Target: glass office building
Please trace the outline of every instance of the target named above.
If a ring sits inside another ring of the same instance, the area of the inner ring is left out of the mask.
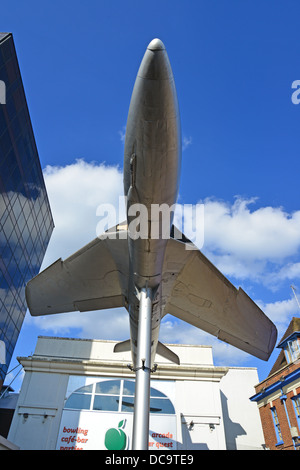
[[[26,283],[38,273],[54,226],[39,159],[14,45],[12,34],[8,33],[0,33],[0,83],[5,84],[5,100],[0,101],[0,340],[5,341],[6,351],[5,363],[0,364],[0,388],[5,378],[18,336],[26,313],[25,288]]]

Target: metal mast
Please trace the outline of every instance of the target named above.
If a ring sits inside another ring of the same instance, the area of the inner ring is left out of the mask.
[[[149,432],[150,395],[151,352],[151,326],[152,304],[152,289],[148,288],[142,288],[140,294],[139,316],[137,350],[137,367],[135,370],[136,378],[134,410],[133,427],[133,450],[148,450]]]
[[[295,292],[296,290],[296,288],[292,285],[290,286],[292,290],[296,300],[297,304],[300,310],[300,304]]]

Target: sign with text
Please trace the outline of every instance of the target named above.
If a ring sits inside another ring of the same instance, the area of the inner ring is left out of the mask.
[[[58,436],[56,450],[124,450],[131,449],[132,429],[133,417],[132,413],[121,414],[119,413],[66,410],[65,410],[64,409],[62,417],[61,424]],[[166,416],[168,415],[156,416],[150,415],[149,450],[177,450],[176,433],[176,416]]]
[[[58,435],[56,449],[61,450],[131,450],[133,412],[122,412],[122,403],[128,407],[130,402],[134,401],[129,397],[123,398],[127,381],[121,380],[112,380],[96,378],[82,378],[82,386],[78,388],[80,378],[76,377],[72,386],[72,377],[69,383],[66,405],[63,411]],[[170,402],[165,393],[166,389],[172,393],[172,384],[165,384],[161,381],[155,381],[155,388],[152,393],[156,395],[156,407],[161,394],[162,408],[155,408],[156,412],[150,414],[149,446],[149,450],[177,450],[176,429],[176,415],[157,412],[163,410],[164,403]],[[107,403],[111,406],[114,401],[118,403],[118,409],[114,411],[92,409],[94,403]],[[72,409],[67,406],[77,406],[81,402],[87,409]],[[114,395],[104,395],[109,389]],[[76,385],[77,389],[73,390]]]

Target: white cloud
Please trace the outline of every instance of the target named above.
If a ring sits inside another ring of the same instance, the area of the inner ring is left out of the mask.
[[[300,246],[300,210],[288,215],[281,207],[261,207],[250,212],[249,206],[256,202],[256,198],[248,199],[237,197],[233,205],[224,202],[207,199],[204,201],[205,207],[205,244],[208,249],[220,252],[232,254],[245,260],[257,260],[280,261],[287,257],[297,253]]]
[[[63,167],[55,167],[47,166],[44,172],[45,181],[55,225],[44,262],[43,268],[61,257],[65,258],[92,240],[97,237],[96,230],[99,219],[96,214],[97,208],[100,204],[110,203],[115,207],[119,207],[119,198],[123,193],[123,174],[119,168],[102,164],[88,163],[83,160],[78,160],[74,163]],[[125,212],[119,216],[125,218]]]
[[[286,300],[274,301],[276,302],[265,303],[261,301],[257,301],[257,303],[260,307],[265,313],[278,327],[282,326],[283,330],[289,322],[292,316],[299,316],[299,308],[295,299],[296,298],[290,298]]]
[[[123,143],[125,142],[126,132],[126,126],[122,126],[124,127],[120,130],[118,132],[121,142]]]
[[[276,290],[277,285],[285,281],[291,281],[295,282],[296,280],[300,278],[300,262],[296,262],[294,263],[288,263],[283,265],[278,271],[269,273],[266,283],[271,290]]]
[[[55,167],[47,166],[44,172],[44,177],[55,226],[41,269],[41,271],[59,258],[65,259],[97,236],[96,231],[99,218],[96,214],[99,204],[110,204],[119,209],[119,196],[123,196],[123,173],[119,168],[102,164],[88,163],[83,160],[78,160],[73,163],[64,167]],[[94,312],[78,312],[37,317],[26,317],[26,324],[32,323],[41,330],[57,334],[69,335],[72,330],[80,331],[80,337],[106,339],[124,339],[124,334],[129,336],[128,323],[128,315],[125,309],[113,309]],[[124,208],[120,207],[119,219],[124,220],[125,216]]]
[[[213,356],[214,362],[220,365],[226,365],[234,363],[236,365],[241,364],[251,359],[250,355],[230,345],[219,340],[215,337],[189,324],[171,316],[172,315],[166,315],[162,321],[160,331],[160,341],[165,343],[186,344],[191,344],[212,346]]]
[[[259,207],[251,211],[249,206],[257,202],[257,198],[245,199],[238,196],[233,204],[208,198],[204,200],[204,244],[202,249],[211,261],[215,263],[224,274],[241,279],[249,279],[261,281],[270,286],[275,282],[300,276],[300,264],[297,260],[285,265],[290,257],[296,260],[299,255],[300,241],[300,211],[289,214],[280,207]],[[271,274],[266,276],[266,272]]]
[[[185,151],[192,143],[192,139],[191,135],[190,137],[183,136],[182,143],[182,150]]]
[[[113,309],[87,312],[74,312],[36,317],[26,316],[25,321],[27,326],[33,324],[41,330],[46,332],[50,330],[53,335],[62,335],[66,336],[73,335],[77,335],[84,338],[97,339],[124,340],[129,338],[129,317],[125,308],[115,308]]]

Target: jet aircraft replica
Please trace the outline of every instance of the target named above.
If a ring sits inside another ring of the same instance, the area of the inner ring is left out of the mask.
[[[112,228],[65,260],[60,259],[35,277],[26,285],[26,298],[31,315],[44,315],[75,311],[88,311],[119,307],[125,307],[129,313],[130,323],[130,340],[118,343],[115,348],[116,352],[131,350],[133,363],[132,368],[136,375],[136,385],[132,445],[133,449],[148,449],[150,376],[153,371],[156,353],[179,364],[178,356],[158,340],[160,323],[165,314],[170,314],[195,326],[244,351],[264,360],[268,359],[275,345],[277,334],[276,327],[241,288],[236,289],[200,251],[183,235],[174,237],[173,215],[178,193],[181,153],[181,138],[179,112],[174,79],[165,46],[159,39],[153,39],[148,46],[140,66],[132,94],[127,123],[124,156],[124,191],[127,198],[127,221]],[[142,205],[150,215],[153,204],[166,205],[171,209],[167,237],[162,235],[161,220],[148,217],[148,232],[145,237],[137,236],[131,223],[136,215],[136,206]],[[159,237],[151,237],[153,227],[159,227]]]

